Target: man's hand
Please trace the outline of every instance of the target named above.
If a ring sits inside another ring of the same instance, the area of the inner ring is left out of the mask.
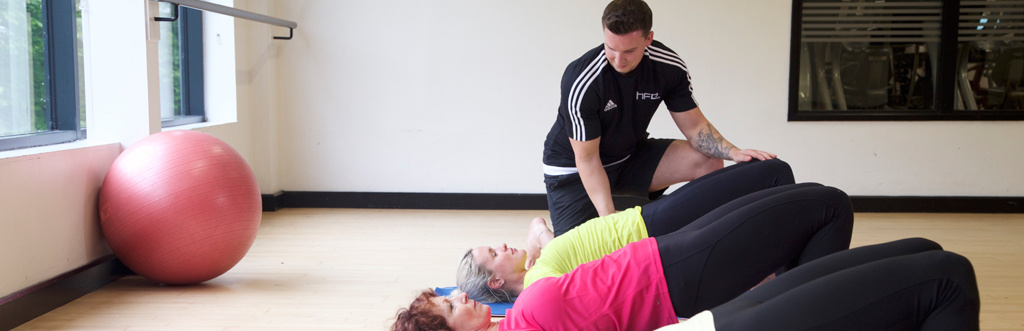
[[[614,205],[611,192],[611,187],[607,173],[604,168],[601,159],[599,150],[601,138],[599,137],[589,141],[578,141],[571,138],[569,140],[575,155],[576,166],[579,172],[580,179],[585,189],[599,216],[605,216],[614,213]]]
[[[527,258],[525,264],[525,269],[528,270],[533,266],[537,258],[539,258],[542,249],[554,238],[554,234],[547,226],[545,219],[537,217],[530,222],[526,248]]]
[[[777,155],[767,152],[758,150],[750,149],[743,149],[733,148],[729,153],[730,158],[734,161],[739,162],[747,162],[753,159],[763,160],[773,159],[777,157]]]

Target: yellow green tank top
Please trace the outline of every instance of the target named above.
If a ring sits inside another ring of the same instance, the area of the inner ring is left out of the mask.
[[[547,277],[557,277],[569,272],[582,264],[599,259],[633,242],[639,241],[648,237],[645,224],[641,215],[641,207],[637,206],[611,215],[590,220],[558,237],[550,241],[546,247],[542,249],[540,256],[524,277],[524,289],[537,280]]]

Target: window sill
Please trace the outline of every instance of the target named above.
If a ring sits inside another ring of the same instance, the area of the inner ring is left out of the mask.
[[[0,152],[0,162],[10,159],[12,159],[29,156],[80,149],[84,149],[102,146],[115,145],[121,146],[118,142],[102,141],[85,139],[78,141],[51,145],[4,151]]]
[[[115,141],[104,141],[86,138],[86,139],[64,143],[42,146],[17,149],[5,151],[0,151],[0,161],[27,156],[58,152],[78,149],[82,149],[100,146],[111,145],[120,145],[120,143]],[[206,121],[208,122],[195,123],[164,128],[160,131],[183,130],[190,130],[215,127],[236,123],[236,121]]]
[[[207,121],[205,122],[197,123],[180,125],[176,126],[162,128],[161,132],[162,131],[183,130],[191,130],[198,129],[215,127],[230,124],[236,123],[236,121]]]

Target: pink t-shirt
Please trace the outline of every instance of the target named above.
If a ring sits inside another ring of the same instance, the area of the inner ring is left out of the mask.
[[[581,265],[574,270],[560,277],[548,277],[537,281],[523,291],[499,325],[499,330],[653,330],[666,325],[679,323],[671,304],[656,242],[652,237],[630,244],[598,260]]]

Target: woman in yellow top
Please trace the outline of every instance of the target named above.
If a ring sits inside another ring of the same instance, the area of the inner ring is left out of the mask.
[[[504,244],[496,247],[481,246],[468,251],[460,263],[457,273],[457,286],[472,299],[483,302],[509,302],[531,283],[545,277],[556,277],[575,269],[578,265],[599,259],[629,244],[646,238],[662,236],[678,230],[733,200],[743,197],[747,202],[736,202],[735,205],[746,204],[777,193],[766,189],[795,183],[790,165],[779,159],[741,163],[712,172],[681,187],[672,193],[644,206],[638,206],[610,215],[593,219],[556,238],[541,218],[535,218],[531,223],[525,251],[511,248]],[[792,187],[818,184],[801,184]]]

